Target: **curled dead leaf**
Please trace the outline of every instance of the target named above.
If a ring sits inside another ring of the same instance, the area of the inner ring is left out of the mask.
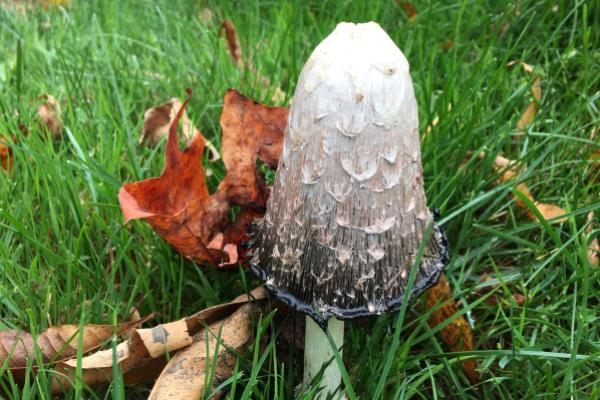
[[[49,131],[54,139],[57,139],[62,131],[63,127],[62,120],[62,111],[59,102],[52,96],[48,94],[43,94],[38,98],[42,103],[37,109],[37,114],[41,121],[43,127]]]
[[[473,350],[473,342],[472,331],[463,315],[456,318],[457,310],[455,304],[452,298],[451,289],[443,272],[437,284],[428,290],[426,305],[428,309],[433,309],[429,322],[430,327],[435,327],[450,319],[454,318],[451,322],[440,331],[440,335],[448,347],[453,351],[466,351]],[[478,383],[480,378],[476,361],[472,359],[467,359],[462,361],[463,368],[468,378],[473,384]]]
[[[522,130],[526,128],[533,120],[536,114],[538,109],[538,105],[541,100],[541,88],[540,84],[541,78],[537,77],[532,81],[531,90],[534,99],[526,108],[519,119],[516,126],[518,130]]]
[[[241,295],[230,302],[208,308],[188,317],[169,323],[161,324],[151,328],[130,330],[128,339],[120,343],[113,349],[102,350],[85,357],[80,360],[82,370],[81,379],[88,385],[95,385],[104,384],[113,379],[113,364],[115,360],[123,374],[125,382],[139,382],[155,379],[160,373],[166,363],[165,356],[188,346],[194,343],[194,337],[206,326],[214,327],[218,326],[238,309],[252,301],[259,301],[267,298],[268,294],[263,287],[258,287],[249,293]],[[75,357],[56,364],[54,368],[57,373],[53,382],[53,392],[58,393],[72,387],[75,382],[78,362]],[[230,325],[228,329],[232,332],[238,328],[234,325]],[[241,336],[236,339],[232,333],[232,340],[240,340]]]
[[[8,172],[12,171],[13,164],[14,162],[12,149],[6,142],[0,141],[0,158],[2,169]]]
[[[43,363],[55,363],[72,357],[77,354],[79,342],[82,341],[82,352],[87,353],[96,349],[114,334],[122,335],[153,317],[149,316],[142,319],[121,324],[117,326],[109,325],[86,325],[80,334],[80,325],[62,325],[49,328],[35,337],[28,333],[17,331],[0,331],[0,364],[7,365],[17,380],[23,380],[26,366],[31,360],[35,366],[37,362],[36,350],[41,351]]]
[[[200,398],[204,395],[208,394],[207,390],[217,386],[231,375],[237,361],[234,352],[242,352],[252,337],[252,309],[250,304],[244,304],[230,316],[223,320],[212,324],[195,335],[192,344],[173,356],[159,377],[150,394],[149,399],[185,399]],[[214,376],[210,376],[214,369]],[[209,386],[204,385],[209,382]]]
[[[268,107],[249,100],[231,88],[225,95],[223,111],[221,116],[223,160],[228,172],[215,193],[210,195],[206,186],[204,172],[200,163],[206,141],[198,130],[184,152],[180,150],[177,141],[177,126],[184,112],[187,99],[171,124],[166,147],[165,167],[160,177],[123,185],[119,193],[119,200],[126,222],[132,219],[146,219],[162,238],[174,246],[178,252],[196,262],[208,262],[215,266],[233,265],[238,261],[238,257],[243,261],[246,251],[239,245],[248,238],[245,231],[246,225],[263,214],[269,192],[263,177],[256,168],[256,163],[259,159],[272,169],[276,167],[281,150],[283,134],[287,120],[288,108]],[[230,208],[235,205],[240,206],[241,210],[232,222],[229,217]],[[223,235],[220,249],[215,247],[215,239],[219,234]]]
[[[530,74],[533,72],[534,68],[535,67],[531,65],[522,61],[512,60],[507,63],[507,67],[511,67],[517,64],[520,64],[525,72],[529,73]]]
[[[534,197],[526,184],[521,182],[514,187],[531,201],[535,206],[541,215],[547,220],[552,223],[564,222],[566,219],[560,217],[566,214],[565,210],[555,205],[539,202]],[[497,156],[494,160],[493,166],[496,171],[503,174],[499,177],[500,184],[519,179],[519,176],[523,169],[523,166],[516,162],[501,156]],[[513,196],[517,205],[525,211],[531,220],[538,222],[538,217],[519,196]],[[486,157],[486,152],[481,152],[478,157],[482,159]]]
[[[222,21],[221,34],[225,36],[226,43],[229,54],[232,60],[238,67],[241,70],[245,68],[262,83],[262,96],[266,95],[269,90],[272,90],[271,101],[275,103],[282,103],[285,99],[286,95],[284,91],[278,86],[271,88],[270,80],[266,77],[261,75],[255,66],[250,60],[244,59],[240,45],[236,28],[231,20],[226,19]]]
[[[407,17],[408,21],[412,21],[417,17],[417,13],[415,8],[412,2],[408,1],[397,1],[397,3],[404,11]]]
[[[537,106],[535,102],[531,102],[526,108],[523,112],[516,125],[517,129],[522,130],[532,122],[537,110]]]
[[[495,295],[490,295],[484,302],[491,306],[495,306],[499,304],[509,306],[511,302],[506,299],[502,299]],[[498,287],[497,283],[474,290],[478,297],[488,292],[497,288]],[[512,293],[511,297],[515,304],[520,305],[524,304],[526,302],[527,298],[523,295],[519,293]],[[480,282],[483,283],[487,282],[491,279],[487,273],[485,273],[480,277]]]
[[[232,21],[228,19],[224,19],[222,23],[221,32],[225,37],[228,51],[232,59],[239,67],[243,67],[244,61],[243,62],[242,51],[239,42],[237,31]]]
[[[148,109],[144,114],[144,121],[142,131],[140,138],[140,145],[156,146],[163,137],[167,134],[178,112],[183,107],[179,98],[172,98],[167,102],[158,106]],[[182,131],[185,142],[189,144],[197,130],[193,125],[184,109],[182,116]]]
[[[451,49],[454,45],[454,41],[451,39],[446,39],[440,46],[443,50],[447,50]]]

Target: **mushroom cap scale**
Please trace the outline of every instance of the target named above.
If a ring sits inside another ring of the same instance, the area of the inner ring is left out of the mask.
[[[265,216],[254,225],[252,269],[281,300],[298,310],[306,313],[322,325],[331,317],[346,319],[396,310],[402,302],[409,274],[422,242],[427,240],[412,290],[415,295],[436,282],[449,257],[444,233],[433,221],[426,204],[420,155],[417,106],[406,58],[380,26],[373,22],[364,24],[341,23],[314,51],[303,69],[294,95],[279,165]],[[425,239],[426,226],[433,224],[430,235]]]

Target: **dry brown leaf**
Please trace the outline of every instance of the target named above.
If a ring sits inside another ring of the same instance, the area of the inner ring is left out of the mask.
[[[83,335],[81,339],[79,335],[80,325],[63,325],[49,328],[34,338],[31,334],[18,331],[0,331],[0,365],[6,365],[12,372],[15,379],[19,381],[23,379],[27,364],[31,361],[35,366],[37,361],[36,354],[36,349],[41,352],[43,363],[53,363],[70,358],[76,355],[80,339],[82,343],[82,352],[87,353],[96,349],[114,334],[120,335],[124,334],[152,317],[148,316],[142,319],[118,325],[88,325],[83,328]]]
[[[541,100],[541,94],[540,77],[537,77],[532,81],[531,90],[534,99],[526,108],[519,119],[516,126],[518,130],[522,130],[526,128],[533,120],[536,114],[538,109],[538,105]]]
[[[510,302],[505,299],[501,299],[496,295],[490,295],[484,302],[491,306],[495,306],[499,304],[504,305],[510,305]],[[481,296],[486,293],[498,287],[497,283],[488,286],[476,289],[474,293],[478,296]],[[521,305],[526,302],[527,298],[519,293],[513,293],[511,296],[517,305]],[[491,279],[487,273],[485,273],[480,277],[480,282],[483,283],[487,282]]]
[[[131,322],[136,321],[142,319],[141,315],[139,311],[136,307],[132,307],[129,312],[127,319],[128,322]]]
[[[179,350],[193,343],[193,337],[207,325],[217,324],[241,306],[253,300],[262,300],[268,296],[266,290],[262,287],[258,287],[249,293],[241,295],[230,302],[211,307],[201,311],[189,317],[173,322],[159,325],[152,328],[131,330],[129,339],[117,345],[115,349],[102,350],[81,359],[82,374],[81,379],[88,385],[97,385],[109,382],[113,377],[113,363],[115,358],[120,369],[123,373],[125,381],[132,382],[140,382],[156,378],[166,363],[165,355]],[[53,381],[53,392],[57,393],[69,389],[76,379],[77,359],[73,358],[59,363],[54,368],[58,373]]]
[[[221,34],[225,36],[228,51],[232,60],[238,67],[241,70],[245,68],[262,83],[262,96],[266,95],[271,86],[270,81],[267,77],[261,75],[253,63],[243,57],[242,50],[240,46],[237,31],[234,24],[231,20],[226,19],[222,21]],[[275,103],[281,103],[285,100],[286,96],[285,92],[279,87],[274,87],[270,100]]]
[[[202,398],[206,391],[217,386],[231,375],[236,363],[236,358],[230,351],[241,352],[249,342],[252,336],[252,323],[251,315],[252,309],[250,304],[244,304],[233,314],[224,320],[214,323],[194,336],[193,343],[188,347],[177,353],[169,362],[155,384],[148,399],[183,399]],[[211,382],[210,377],[214,365],[214,375],[211,387],[205,387],[206,381]]]
[[[398,5],[403,9],[406,14],[408,21],[412,21],[417,17],[417,13],[415,8],[412,2],[408,1],[397,1]]]
[[[4,142],[0,141],[0,157],[2,169],[8,172],[12,171],[13,163],[14,163],[12,149],[9,145]]]
[[[530,74],[533,72],[534,68],[535,67],[531,65],[522,61],[514,60],[512,60],[508,62],[506,66],[509,67],[511,67],[517,64],[519,64],[522,66],[523,70],[529,74]]]
[[[231,20],[225,19],[222,23],[221,33],[224,34],[229,54],[236,65],[237,64],[241,69],[244,65],[244,61],[242,55],[242,51],[240,46],[236,28]]]
[[[447,39],[440,45],[443,50],[447,50],[451,49],[454,45],[454,41],[451,39]]]
[[[522,193],[533,203],[544,218],[552,223],[564,222],[567,218],[557,218],[566,214],[565,210],[555,205],[540,202],[536,200],[525,183],[518,183],[515,188]],[[493,166],[496,171],[502,173],[499,179],[499,183],[505,183],[510,181],[517,180],[523,168],[516,162],[501,156],[496,156]],[[534,221],[539,222],[537,217],[521,199],[517,196],[513,196],[517,205],[525,211],[530,219]],[[482,159],[486,157],[486,152],[481,152],[478,157]]]
[[[276,167],[281,150],[283,135],[287,119],[288,109],[280,107],[270,108],[247,99],[231,88],[225,95],[223,111],[221,116],[223,160],[228,172],[215,193],[210,195],[206,186],[204,173],[200,161],[204,150],[205,140],[198,130],[184,152],[179,149],[177,138],[177,126],[182,116],[187,99],[171,125],[165,151],[166,155],[164,171],[160,177],[123,185],[119,193],[119,200],[126,221],[139,218],[147,220],[162,238],[174,246],[178,252],[196,262],[208,262],[215,266],[234,265],[239,257],[243,262],[246,251],[239,245],[248,238],[244,227],[255,218],[261,216],[264,212],[269,191],[262,176],[255,167],[258,158],[271,168]],[[240,206],[241,210],[233,222],[229,217],[230,209],[234,205]],[[224,236],[219,250],[214,248],[214,240],[220,234]]]
[[[60,105],[54,97],[48,94],[43,94],[38,98],[42,103],[37,109],[37,114],[41,121],[43,126],[49,131],[54,139],[57,139],[60,135],[63,129],[62,118],[62,113]]]
[[[173,98],[165,103],[147,110],[144,114],[144,122],[140,139],[140,145],[154,146],[159,143],[162,138],[168,133],[169,129],[182,105],[181,100],[177,98]],[[193,125],[184,109],[182,116],[182,131],[185,142],[189,144],[197,130]]]
[[[527,73],[531,74],[533,71],[533,66],[524,62],[521,62],[521,64],[523,68]],[[539,99],[538,100],[539,102]]]
[[[590,265],[596,267],[600,266],[600,244],[598,238],[598,236],[590,241],[587,254]],[[588,235],[593,231],[594,211],[588,213],[587,217],[588,225],[585,231]]]
[[[435,308],[429,320],[429,326],[434,327],[453,317],[458,313],[452,297],[451,290],[445,275],[442,273],[437,284],[428,290],[426,305],[428,309]],[[451,350],[456,352],[473,350],[473,344],[472,331],[464,317],[460,316],[454,320],[440,331],[441,338]],[[479,382],[480,377],[477,368],[477,362],[473,359],[467,359],[462,361],[463,368],[470,381],[474,384]]]
[[[516,125],[517,129],[522,130],[532,122],[537,110],[537,106],[535,102],[531,102],[526,108],[523,112]]]
[[[540,87],[541,78],[538,76],[532,81],[531,90],[533,96],[535,100],[539,103],[541,100],[541,85]]]

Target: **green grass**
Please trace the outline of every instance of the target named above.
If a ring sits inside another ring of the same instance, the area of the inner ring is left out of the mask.
[[[116,195],[121,183],[159,175],[162,167],[164,145],[148,150],[137,145],[145,110],[174,96],[183,97],[186,86],[195,90],[188,112],[206,136],[218,140],[222,96],[229,86],[268,104],[272,90],[279,85],[291,98],[300,69],[314,47],[341,21],[379,21],[408,58],[419,104],[421,134],[437,115],[439,123],[423,142],[423,157],[429,205],[441,209],[441,221],[451,240],[452,260],[446,271],[457,301],[472,326],[481,373],[481,384],[469,384],[456,357],[427,324],[427,313],[410,306],[402,320],[394,314],[348,324],[344,357],[353,392],[362,399],[429,398],[489,399],[558,398],[600,398],[600,270],[587,262],[586,214],[593,209],[600,213],[598,173],[595,184],[589,155],[600,145],[589,133],[599,125],[600,71],[600,8],[597,1],[519,1],[516,6],[494,1],[415,1],[418,16],[411,22],[394,1],[235,2],[74,0],[69,8],[16,14],[0,6],[0,132],[6,136],[25,123],[31,134],[14,144],[14,172],[0,175],[0,328],[38,332],[61,323],[111,323],[123,320],[133,305],[143,314],[158,312],[157,322],[169,321],[231,298],[257,282],[240,270],[217,271],[183,260],[142,221],[123,226]],[[291,398],[301,378],[301,354],[289,354],[291,361],[284,366],[272,340],[263,355],[250,348],[238,365],[240,372],[229,383],[235,386],[235,398],[275,399]],[[527,164],[523,178],[538,200],[559,205],[569,212],[566,223],[533,223],[515,203],[514,182],[499,185],[491,162],[498,153]],[[211,8],[217,20],[228,17],[236,24],[244,53],[274,86],[264,94],[258,78],[232,65],[217,26],[203,26],[198,17],[201,7]],[[43,93],[53,94],[63,105],[65,128],[61,141],[52,142],[35,123],[36,98]],[[65,398],[144,398],[149,385],[124,386],[119,378],[109,388],[93,389],[81,384]],[[13,387],[6,370],[2,369],[0,383],[8,398],[49,398],[50,371],[42,371],[23,388]],[[516,132],[515,125],[531,98],[529,86],[535,75],[542,76],[540,111],[524,132]],[[482,301],[480,277],[486,272],[499,286],[494,293],[500,302],[491,306]],[[533,76],[507,62],[518,59],[536,66]],[[213,189],[225,173],[222,166],[213,166],[209,184]],[[511,300],[513,292],[528,296],[523,306]],[[482,161],[476,157],[480,150],[488,153]],[[447,50],[441,45],[449,39],[453,45]]]

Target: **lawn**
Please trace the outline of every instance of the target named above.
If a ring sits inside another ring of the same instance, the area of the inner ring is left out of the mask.
[[[600,176],[597,162],[589,157],[600,148],[599,118],[600,80],[600,6],[594,1],[414,1],[415,17],[395,1],[259,1],[253,2],[140,0],[136,1],[72,0],[70,5],[18,12],[0,0],[0,133],[13,149],[14,163],[11,173],[0,173],[0,330],[17,329],[35,334],[57,324],[114,323],[126,320],[133,306],[144,314],[157,313],[152,324],[171,321],[232,298],[260,283],[242,268],[221,270],[194,264],[179,255],[144,222],[124,224],[117,197],[121,184],[160,175],[163,165],[164,141],[154,149],[138,145],[145,110],[194,89],[187,113],[204,134],[220,148],[219,118],[224,92],[232,86],[250,98],[271,105],[289,104],[299,73],[313,48],[342,21],[378,21],[408,58],[418,103],[424,174],[429,206],[440,210],[439,222],[448,234],[452,258],[445,271],[458,306],[473,330],[475,351],[482,380],[475,385],[466,378],[458,358],[428,324],[428,315],[417,299],[401,321],[398,313],[347,323],[344,359],[354,394],[363,399],[430,398],[489,399],[560,398],[600,398],[600,270],[589,261],[588,246],[600,231]],[[260,355],[252,345],[238,361],[233,398],[292,399],[302,379],[302,353],[270,346]],[[0,385],[7,398],[50,398],[51,368],[43,369],[22,387],[15,384],[5,366],[0,369]],[[118,377],[101,389],[78,384],[64,398],[146,398],[151,384],[127,385]],[[63,110],[64,131],[56,141],[36,122],[36,109],[44,92],[56,97]],[[230,19],[237,28],[243,55],[252,68],[239,68],[232,62],[219,28],[223,19]],[[567,212],[564,220],[547,222],[523,194],[523,182],[538,201],[559,206]],[[518,162],[522,169],[517,180],[503,180],[493,161],[499,155]],[[204,160],[211,191],[226,174],[223,164]],[[525,123],[519,119],[533,101],[536,112]],[[539,102],[535,98],[531,86],[542,89]],[[18,128],[21,123],[30,131],[26,138]],[[279,87],[286,98],[272,98]],[[595,224],[586,217],[595,210]],[[271,329],[263,320],[261,330]]]

